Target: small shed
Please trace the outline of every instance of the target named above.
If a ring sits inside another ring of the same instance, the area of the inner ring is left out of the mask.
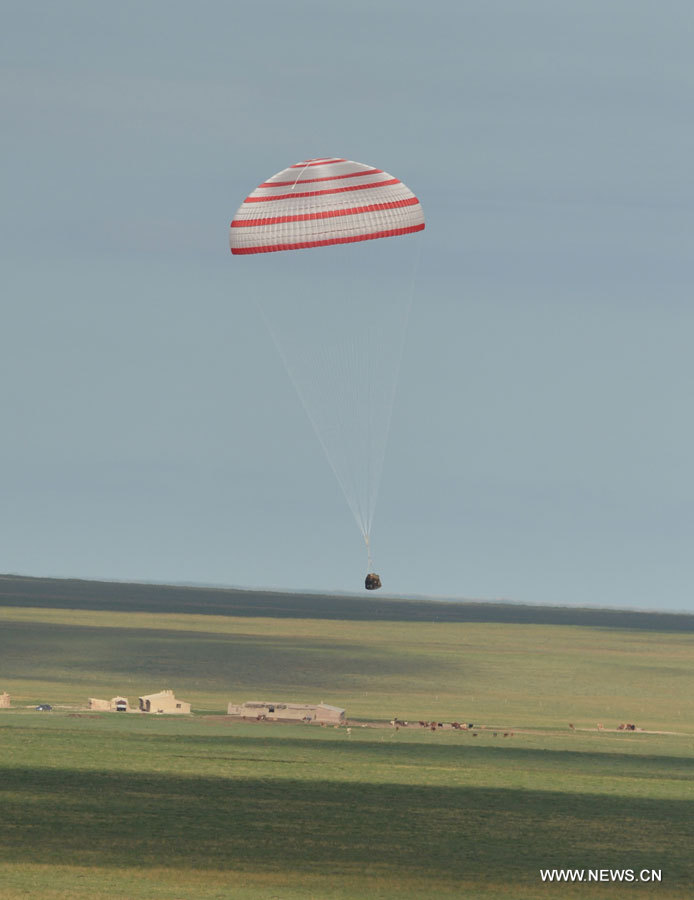
[[[116,696],[109,700],[94,698],[89,698],[87,707],[91,710],[100,711],[123,712],[127,712],[131,711],[128,699],[121,696]]]
[[[88,703],[88,709],[96,711],[110,711],[110,705],[108,700],[104,699],[93,698],[89,698]]]
[[[316,708],[316,721],[328,724],[344,724],[345,720],[345,710],[322,702]]]
[[[163,690],[151,695],[145,695],[139,698],[139,707],[140,711],[149,713],[172,714],[190,714],[191,710],[191,703],[176,698],[172,690]]]
[[[0,708],[10,708],[11,705],[10,700],[11,699],[9,693],[5,692],[0,693]]]

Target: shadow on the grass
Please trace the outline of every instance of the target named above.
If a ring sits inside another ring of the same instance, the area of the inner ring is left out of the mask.
[[[284,732],[275,736],[271,729],[275,726],[262,724],[257,738],[248,736],[188,734],[175,738],[183,756],[194,757],[196,751],[218,748],[222,752],[231,748],[252,752],[254,747],[267,753],[270,761],[274,760],[273,751],[285,754],[289,751],[305,753],[327,751],[350,757],[361,757],[401,765],[409,763],[422,767],[452,764],[469,767],[477,764],[502,769],[505,764],[518,769],[569,772],[626,778],[683,780],[690,784],[694,781],[694,757],[654,753],[645,755],[642,745],[637,753],[620,753],[612,750],[547,749],[516,745],[500,736],[493,740],[491,730],[477,733],[490,742],[479,745],[470,732],[459,732],[459,742],[435,744],[436,736],[430,736],[427,728],[410,731],[423,740],[400,742],[389,729],[382,732],[393,741],[384,745],[383,738],[350,740],[345,738],[344,733],[331,730],[316,732],[312,725],[305,736],[291,737]],[[148,734],[148,741],[170,743],[172,736]],[[628,743],[632,735],[624,735],[623,740]],[[424,742],[426,757],[421,754]],[[208,758],[205,752],[201,759]]]
[[[0,840],[5,856],[11,860],[94,866],[166,866],[218,870],[246,868],[255,871],[331,872],[334,876],[362,871],[448,879],[513,877],[519,882],[536,883],[540,867],[661,868],[671,887],[694,877],[690,851],[694,837],[694,804],[686,801],[664,801],[528,790],[359,784],[270,779],[234,779],[6,768],[0,771],[3,792]]]
[[[293,689],[315,689],[318,682],[322,689],[360,689],[375,677],[406,676],[412,680],[420,673],[431,673],[433,663],[427,655],[416,659],[380,646],[375,648],[352,642],[302,636],[216,634],[212,632],[190,632],[173,630],[91,626],[8,621],[0,628],[0,655],[7,670],[11,670],[14,678],[73,683],[76,676],[108,673],[113,678],[128,676],[151,679],[153,670],[159,679],[191,680],[195,683],[212,685],[285,683],[290,672]],[[435,666],[443,672],[451,666],[450,660],[438,659]],[[457,670],[471,668],[472,662],[455,660]]]

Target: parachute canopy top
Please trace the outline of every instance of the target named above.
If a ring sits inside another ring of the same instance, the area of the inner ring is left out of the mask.
[[[253,254],[302,249],[349,243],[414,233],[425,229],[423,210],[416,196],[398,179],[378,168],[341,158],[314,158],[297,163],[271,177],[256,188],[244,201],[237,211],[230,226],[230,246],[232,254]]]

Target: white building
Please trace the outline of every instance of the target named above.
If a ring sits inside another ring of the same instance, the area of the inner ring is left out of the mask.
[[[172,690],[164,690],[151,695],[145,695],[139,698],[139,708],[141,712],[170,714],[190,714],[191,710],[191,704],[175,697]]]

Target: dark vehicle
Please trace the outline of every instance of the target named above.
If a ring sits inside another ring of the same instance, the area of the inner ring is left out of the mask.
[[[41,704],[35,707],[36,711],[50,711],[52,710],[52,706],[48,704]]]
[[[366,575],[365,582],[365,586],[366,590],[374,590],[378,589],[382,586],[380,576],[374,573],[371,573]]]

